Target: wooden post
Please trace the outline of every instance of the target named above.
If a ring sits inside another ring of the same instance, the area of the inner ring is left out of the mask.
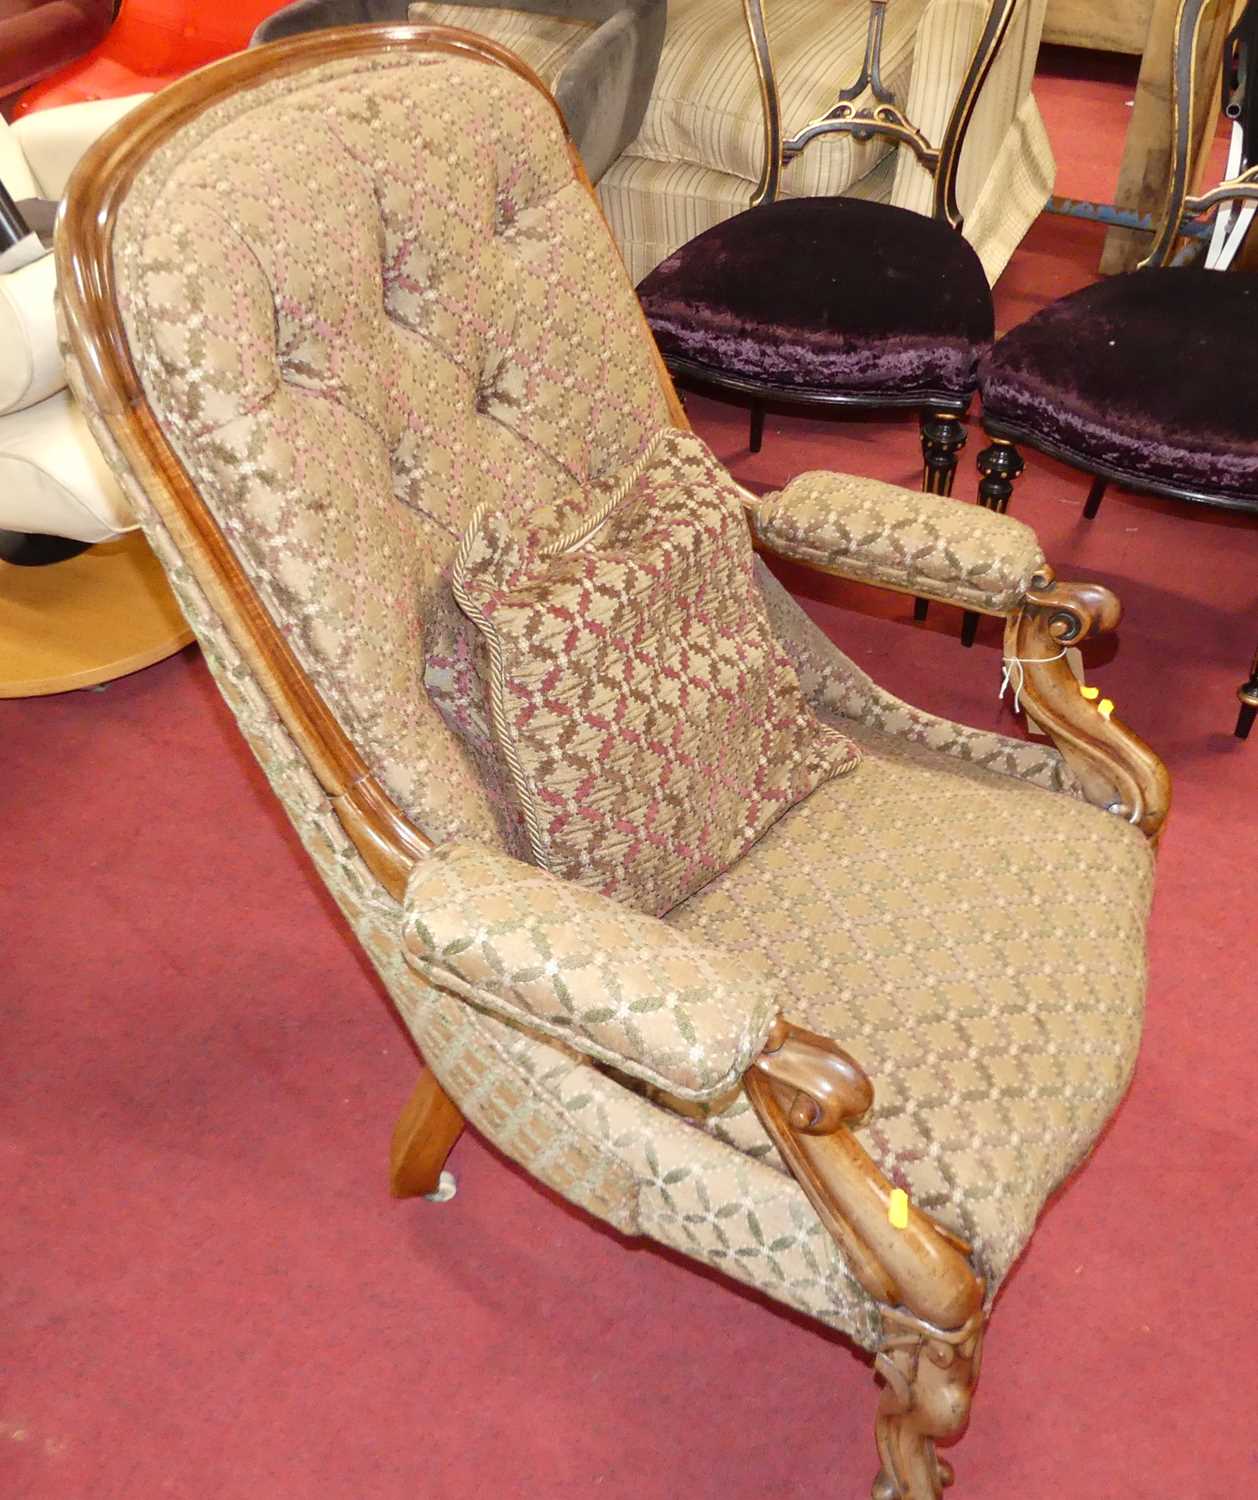
[[[1117,208],[1157,216],[1163,208],[1170,168],[1172,131],[1171,72],[1179,0],[1154,0],[1130,126],[1128,131],[1115,199]],[[1206,102],[1192,125],[1190,185],[1196,186],[1218,121],[1223,46],[1232,24],[1233,7],[1220,3],[1203,27],[1195,71]],[[1112,228],[1107,233],[1099,268],[1105,275],[1133,270],[1150,249],[1150,236],[1142,231]]]

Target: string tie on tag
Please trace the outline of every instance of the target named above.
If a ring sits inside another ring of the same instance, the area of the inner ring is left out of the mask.
[[[1013,685],[1013,706],[1015,713],[1022,711],[1021,696],[1025,683],[1024,666],[1032,664],[1046,664],[1062,659],[1067,655],[1068,647],[1064,647],[1061,651],[1053,656],[1045,658],[1029,658],[1007,657],[1003,659],[1003,673],[998,698],[1002,700],[1010,686]]]

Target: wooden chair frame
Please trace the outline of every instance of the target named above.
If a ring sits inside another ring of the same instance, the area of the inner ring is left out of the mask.
[[[384,52],[444,52],[511,69],[545,94],[541,81],[513,56],[482,38],[447,29],[381,25],[315,32],[222,60],[163,91],[89,151],[61,210],[57,247],[62,313],[82,386],[319,782],[347,835],[383,890],[400,902],[410,870],[432,843],[389,796],[330,711],[266,610],[149,406],[132,360],[115,293],[112,244],[119,209],[141,167],[169,137],[222,97],[325,62]],[[753,1106],[854,1273],[881,1308],[884,1334],[875,1364],[885,1383],[876,1424],[882,1471],[874,1487],[875,1500],[937,1500],[952,1471],[935,1453],[935,1441],[958,1437],[967,1418],[985,1322],[984,1289],[962,1240],[911,1205],[900,1229],[888,1217],[893,1188],[846,1125],[869,1109],[874,1091],[862,1068],[835,1043],[779,1019],[744,1082]],[[1136,824],[1155,840],[1169,808],[1169,779],[1157,756],[1117,720],[1096,713],[1059,659],[1061,645],[1117,623],[1118,602],[1102,587],[1058,583],[1047,568],[1007,620],[1009,650],[1028,660],[1022,694],[1032,715],[1053,735],[1089,797]],[[392,1183],[398,1196],[432,1193],[464,1119],[427,1069],[393,1134]],[[659,357],[657,375],[674,424],[689,425]],[[574,176],[592,194],[578,155],[568,141]]]
[[[762,110],[764,148],[761,175],[748,203],[751,208],[778,200],[782,170],[814,141],[829,135],[848,134],[861,141],[883,136],[908,146],[935,180],[933,215],[960,233],[964,221],[955,196],[960,157],[977,102],[1013,19],[1019,0],[993,0],[942,139],[936,147],[903,112],[880,75],[882,46],[888,0],[872,0],[861,73],[853,84],[841,89],[833,107],[788,138],[783,136],[780,100],[763,0],[743,0],[743,8],[757,73]],[[735,375],[716,377],[709,368],[680,357],[666,361],[672,374],[751,398],[750,451],[760,451],[766,402],[854,409],[920,409],[924,491],[949,496],[966,436],[962,422],[970,403],[946,391],[866,394],[803,392],[789,385],[747,380]]]

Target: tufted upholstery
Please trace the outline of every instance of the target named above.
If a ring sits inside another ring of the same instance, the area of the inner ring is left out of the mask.
[[[378,52],[315,66],[216,97],[141,165],[120,208],[112,246],[122,320],[146,398],[268,612],[373,772],[434,841],[470,847],[513,894],[537,875],[503,858],[512,838],[473,763],[422,691],[425,636],[452,627],[447,580],[460,533],[481,502],[510,514],[580,497],[634,458],[669,416],[640,312],[590,197],[578,187],[550,104],[507,70],[449,55]],[[682,935],[745,952],[752,913],[764,913],[762,957],[805,1018],[869,1047],[880,1101],[869,1142],[922,1199],[973,1231],[993,1288],[1025,1239],[1046,1192],[1077,1158],[1118,1096],[1134,1059],[1148,858],[1130,831],[1083,804],[1057,751],[939,721],[883,693],[817,631],[766,573],[757,571],[767,614],[811,704],[864,742],[877,769],[867,806],[857,799],[864,766],[794,810],[746,862],[682,906],[652,943]],[[700,1130],[524,1016],[434,986],[422,965],[455,957],[449,888],[425,891],[429,939],[407,927],[403,909],[370,874],[250,659],[243,603],[225,596],[169,492],[142,484],[96,408],[88,407],[94,430],[170,576],[222,690],[324,880],[380,973],[427,1060],[467,1118],[545,1184],[624,1231],[655,1237],[873,1346],[877,1312],[771,1147],[719,1108]],[[1062,888],[1124,887],[1103,912],[1078,898],[1065,921],[1097,945],[1100,980],[1063,1011],[1020,955],[1049,939],[1053,972],[1087,988],[1088,973],[1059,933]],[[990,954],[956,910],[959,829],[975,858],[1011,871]],[[636,1045],[623,1024],[585,1008],[580,1017],[612,1054]],[[724,1049],[728,1065],[754,1044],[759,1009]],[[919,912],[911,899],[923,861],[942,861]],[[690,1093],[712,1089],[722,1070],[698,1061]],[[1012,1036],[1021,1048],[1012,1081],[999,1052]],[[67,370],[77,393],[84,381],[71,350]],[[1003,1150],[1005,1131],[1024,1131],[1025,1142]],[[484,880],[456,908],[482,900]]]
[[[406,66],[382,60],[369,68],[334,66],[298,83],[270,84],[188,129],[125,205],[118,272],[142,376],[181,446],[195,447],[198,476],[301,662],[397,802],[434,838],[475,838],[518,849],[518,838],[463,747],[416,686],[425,623],[454,608],[446,581],[456,542],[471,513],[485,501],[509,514],[554,500],[628,461],[668,417],[624,272],[572,167],[550,103],[512,74],[466,60]]]

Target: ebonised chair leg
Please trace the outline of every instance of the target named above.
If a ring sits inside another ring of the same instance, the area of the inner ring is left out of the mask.
[[[1015,446],[1009,441],[993,437],[989,446],[980,452],[976,460],[980,478],[978,499],[980,504],[999,513],[1006,513],[1015,483],[1025,467],[1024,461]],[[976,612],[966,611],[963,617],[961,640],[963,646],[971,647],[975,639],[979,617]]]
[[[1108,480],[1097,476],[1093,482],[1083,509],[1083,516],[1087,519],[1093,519],[1096,515],[1108,486]]]
[[[1249,679],[1238,690],[1237,695],[1241,703],[1234,736],[1243,740],[1247,738],[1258,714],[1258,652],[1252,663]]]
[[[977,465],[981,478],[979,486],[979,503],[999,513],[1006,512],[1017,479],[1024,470],[1025,464],[1016,447],[1007,440],[993,437],[989,446],[978,455]]]
[[[923,412],[920,421],[921,442],[924,465],[922,488],[926,492],[946,496],[951,495],[960,454],[968,435],[957,414]]]
[[[750,411],[749,449],[750,453],[757,453],[761,451],[764,428],[765,412],[763,404],[757,401],[752,403]]]
[[[921,487],[923,491],[944,496],[951,496],[960,453],[969,435],[959,419],[954,413],[937,413],[923,411],[920,418],[920,436],[924,467]],[[914,602],[914,620],[920,622],[927,618],[929,601],[923,598],[916,598]]]

